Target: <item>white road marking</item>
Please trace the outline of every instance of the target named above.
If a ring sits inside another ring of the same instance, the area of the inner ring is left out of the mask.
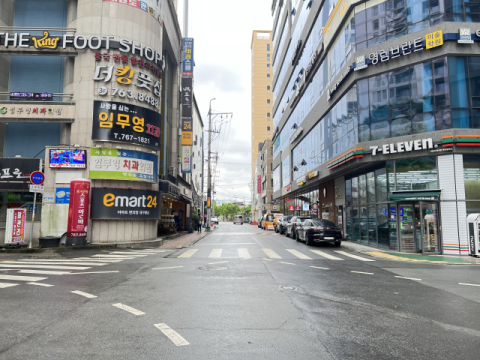
[[[374,261],[376,260],[364,258],[344,251],[338,251],[334,250],[335,252],[349,257],[354,258],[358,260],[365,261]]]
[[[46,277],[37,277],[27,276],[9,275],[0,275],[0,280],[6,280],[25,281],[39,281],[47,279]]]
[[[256,244],[254,243],[211,243],[209,244],[197,244],[199,245],[206,246],[210,246],[212,245],[216,246],[223,245],[245,245]]]
[[[272,259],[266,258],[262,258],[262,260],[273,261]]]
[[[131,255],[133,256],[120,255],[102,254],[95,254],[97,255],[93,255],[92,258],[94,257],[97,258],[103,258],[120,259],[133,259],[137,257],[138,256]]]
[[[218,262],[208,263],[211,264],[216,264],[227,263],[230,261],[220,261],[222,262]]]
[[[85,260],[97,262],[115,263],[118,263],[124,260],[125,259],[117,259],[105,258],[99,259],[93,258],[89,257],[91,258],[79,258],[74,260],[78,260],[85,261]]]
[[[296,265],[297,264],[286,262],[279,262],[279,263],[292,265]]]
[[[73,262],[75,263],[69,262],[60,261],[58,262],[48,262],[38,261],[33,262],[21,261],[15,261],[15,264],[26,264],[47,265],[72,265],[93,266],[100,266],[109,265],[106,263],[84,262]]]
[[[312,258],[307,256],[300,252],[296,250],[292,249],[286,249],[286,251],[290,252],[292,254],[297,257],[301,259],[308,260],[312,260]]]
[[[265,253],[270,259],[282,259],[282,257],[281,257],[274,251],[271,249],[265,248],[263,249],[262,249]]]
[[[220,258],[222,254],[223,249],[213,249],[210,254],[209,257],[210,258]]]
[[[185,252],[178,256],[178,258],[189,258],[199,250],[197,249],[190,249],[186,251]]]
[[[310,250],[310,251],[328,259],[333,260],[344,260],[340,258],[339,258],[322,251],[318,250]]]
[[[251,257],[247,249],[245,248],[239,248],[238,250],[237,248],[239,258],[243,258],[246,259],[251,258]]]
[[[0,283],[0,289],[2,288],[6,288],[16,286],[20,284],[4,283]]]
[[[99,259],[83,258],[77,258],[75,259],[24,259],[17,261],[14,262],[19,263],[34,263],[38,264],[42,263],[63,264],[68,264],[72,265],[84,263],[86,262],[100,266],[105,265],[107,265],[112,261],[107,259],[103,260]],[[118,262],[118,259],[113,261]]]
[[[175,266],[173,267],[166,267],[156,268],[152,268],[152,270],[168,269],[181,268],[183,268],[183,266]]]
[[[91,272],[83,272],[71,273],[68,275],[83,274],[96,274],[113,273],[117,273],[120,271],[93,271]]]
[[[38,270],[18,270],[19,273],[39,274],[42,275],[66,275],[71,273],[72,272],[64,271],[56,271]]]
[[[374,273],[365,272],[357,271],[351,271],[352,273],[365,274],[370,275],[374,275]]]
[[[321,267],[313,266],[309,266],[312,268],[321,269],[325,270],[329,270],[329,268]]]
[[[31,282],[26,284],[30,285],[34,285],[46,287],[51,287],[55,286],[50,284],[40,283]]]
[[[463,283],[459,283],[459,285],[471,286],[480,287],[480,284],[475,284]]]
[[[70,292],[76,294],[83,296],[87,298],[96,298],[97,296],[87,293],[77,290],[73,291]]]
[[[418,281],[421,281],[421,279],[415,278],[406,277],[400,276],[394,276],[397,278],[406,279]]]
[[[182,346],[189,345],[189,342],[187,341],[181,336],[167,325],[163,323],[159,323],[161,324],[155,324],[154,326],[161,330],[163,334],[167,336],[177,347]]]
[[[138,252],[126,252],[114,251],[116,252],[111,252],[108,254],[113,255],[126,255],[136,257],[143,257],[148,256],[147,254]]]
[[[90,267],[79,267],[67,266],[47,265],[34,265],[24,264],[20,265],[10,264],[6,265],[0,264],[0,267],[17,268],[25,268],[44,269],[65,270],[87,270],[92,268]]]
[[[131,307],[120,303],[115,303],[117,304],[111,304],[114,306],[118,308],[126,311],[138,316],[139,315],[144,315],[145,313],[139,310],[135,309]]]

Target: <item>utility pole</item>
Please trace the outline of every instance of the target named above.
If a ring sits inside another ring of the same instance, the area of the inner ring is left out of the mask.
[[[209,126],[208,133],[209,131],[208,142],[208,178],[207,201],[207,217],[206,232],[211,231],[212,199],[212,182],[211,175],[212,177],[211,170],[211,157],[212,151],[211,153],[212,133],[214,132],[218,134],[221,130],[215,131],[212,128],[212,115],[215,117],[219,115],[223,116],[224,115],[232,117],[234,115],[230,112],[223,112],[225,113],[218,112],[212,113],[211,106],[211,102],[216,99],[214,98],[210,100],[209,107]]]

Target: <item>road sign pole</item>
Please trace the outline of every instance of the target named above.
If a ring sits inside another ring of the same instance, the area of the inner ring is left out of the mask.
[[[30,250],[32,247],[32,239],[33,235],[34,221],[35,217],[36,199],[36,192],[34,192],[34,198],[32,214],[32,222],[30,234],[29,246],[28,247]]]

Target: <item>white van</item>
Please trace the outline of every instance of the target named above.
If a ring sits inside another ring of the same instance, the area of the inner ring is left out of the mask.
[[[236,215],[234,219],[234,222],[232,223],[237,224],[237,223],[243,225],[243,216],[241,215]]]

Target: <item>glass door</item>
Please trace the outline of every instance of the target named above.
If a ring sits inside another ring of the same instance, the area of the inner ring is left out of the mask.
[[[421,211],[422,231],[423,253],[427,253],[431,254],[440,252],[440,237],[438,223],[439,216],[438,211],[438,203],[435,202],[431,203],[421,202]]]
[[[416,231],[416,225],[417,223],[415,213],[415,208],[414,203],[399,203],[398,208],[399,229],[400,251],[405,252],[417,252]]]

